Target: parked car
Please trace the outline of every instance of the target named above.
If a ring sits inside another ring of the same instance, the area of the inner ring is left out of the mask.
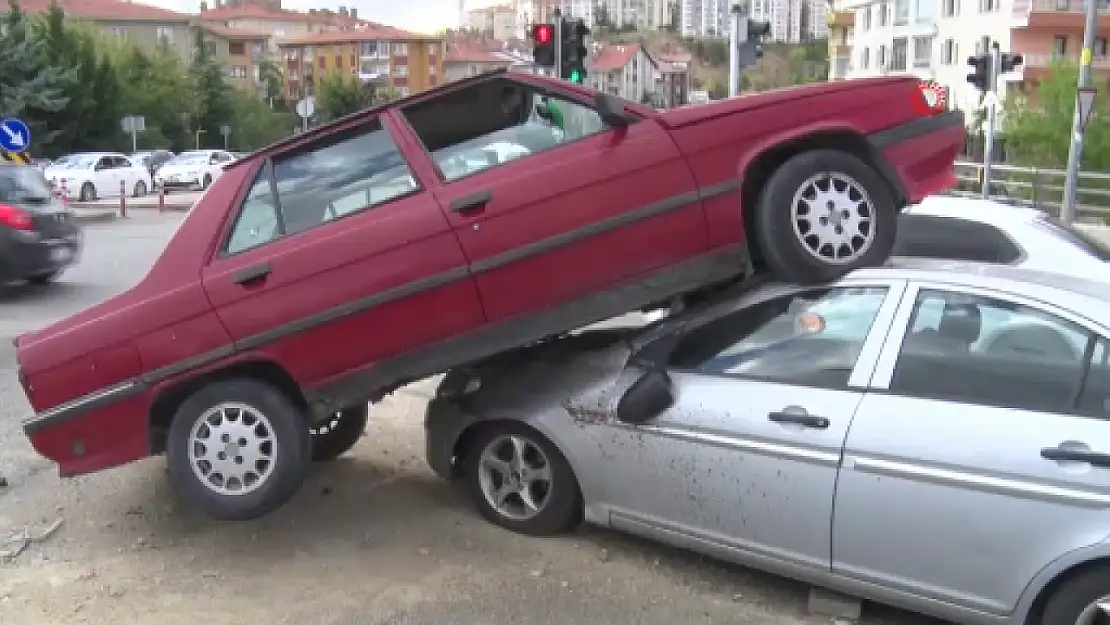
[[[1110,288],[1103,282],[1000,265],[905,259],[886,267],[862,269],[829,286],[772,285],[727,297],[645,328],[596,331],[550,341],[449,372],[426,411],[427,461],[440,476],[462,480],[477,509],[489,521],[514,531],[542,536],[569,529],[582,519],[841,591],[961,623],[1023,625],[1083,625],[1110,593]]]
[[[152,184],[150,174],[143,165],[136,164],[122,154],[97,152],[76,154],[60,159],[44,170],[45,175],[58,192],[62,192],[67,199],[86,202],[109,197],[120,197],[121,189],[133,197],[140,197],[147,194]]]
[[[897,256],[927,257],[1018,265],[1022,267],[1095,278],[1104,275],[1109,279],[1110,245],[1100,240],[1082,227],[1064,223],[1045,212],[1030,207],[1014,206],[987,200],[933,195],[899,215],[897,238],[893,254]]]
[[[164,186],[167,190],[174,189],[191,189],[206,190],[224,171],[224,165],[232,163],[234,159],[230,153],[220,150],[196,150],[181,153],[165,163],[156,174],[155,181],[160,186]]]
[[[67,319],[18,338],[15,349],[34,415],[23,424],[34,446],[67,476],[95,471],[166,451],[173,483],[203,510],[220,518],[247,519],[275,509],[297,490],[312,458],[329,460],[358,440],[369,402],[410,381],[632,310],[761,275],[805,283],[824,282],[858,266],[884,262],[893,244],[897,209],[954,183],[951,164],[964,140],[962,113],[924,113],[917,79],[892,77],[814,85],[662,113],[560,80],[502,71],[454,82],[290,138],[228,168],[194,206],[144,280],[130,290]],[[435,167],[437,153],[507,127],[534,123],[536,94],[560,98],[566,130],[529,145],[530,154],[447,177]],[[878,106],[859,109],[861,97]]]
[[[83,234],[73,214],[55,200],[49,184],[40,170],[32,167],[0,163],[0,281],[26,280],[34,284],[45,284],[57,277],[61,271],[79,260],[83,245]]]
[[[136,152],[130,155],[131,160],[147,168],[152,178],[164,164],[174,158],[175,154],[167,150],[153,150]]]

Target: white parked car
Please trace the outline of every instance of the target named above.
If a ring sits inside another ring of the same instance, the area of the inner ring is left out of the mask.
[[[116,153],[98,152],[69,155],[45,168],[44,173],[58,193],[64,194],[66,198],[81,201],[93,201],[100,198],[119,197],[122,189],[123,193],[136,197],[144,196],[153,186],[149,171],[144,166],[133,162],[122,154]]]
[[[223,166],[233,162],[235,158],[229,152],[221,150],[196,150],[181,153],[164,164],[157,172],[155,176],[155,183],[168,189],[195,189],[204,190],[223,173]]]

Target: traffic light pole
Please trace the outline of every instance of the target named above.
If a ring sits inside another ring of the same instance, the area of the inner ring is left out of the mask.
[[[561,8],[554,8],[554,47],[555,65],[553,71],[553,76],[558,79],[563,77],[563,57],[562,53],[563,37],[563,21]]]
[[[987,104],[987,125],[985,138],[982,185],[981,194],[983,199],[990,199],[990,187],[992,172],[993,150],[995,142],[998,101],[997,96],[999,71],[1001,67],[1001,52],[999,44],[995,41],[988,52],[991,56],[991,64],[989,80],[989,100]]]
[[[746,37],[746,25],[740,4],[733,4],[730,11],[731,22],[730,27],[729,56],[729,97],[739,96],[741,67],[740,56],[740,47],[742,42]]]
[[[1071,223],[1075,215],[1078,178],[1083,150],[1083,127],[1077,89],[1076,104],[1075,108],[1063,199],[1061,206],[1060,219],[1066,223]],[[1079,69],[1078,88],[1086,88],[1092,86],[1092,49],[1097,31],[1097,11],[1098,3],[1090,0],[1086,3],[1085,29]]]

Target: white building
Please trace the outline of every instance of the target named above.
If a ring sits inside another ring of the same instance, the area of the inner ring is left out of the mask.
[[[656,77],[660,75],[660,65],[638,44],[608,45],[594,44],[587,65],[591,86],[595,89],[638,102],[644,102],[649,99],[653,101],[659,98],[662,94],[657,93],[658,87]]]
[[[680,29],[681,34],[686,37],[718,37],[727,36],[728,30],[730,4],[729,0],[681,0],[680,16],[681,20]]]
[[[749,0],[749,15],[751,19],[768,22],[772,27],[767,41],[797,43],[827,37],[828,29],[825,17],[827,0]],[[729,25],[729,12],[734,0],[682,0],[682,35],[687,36],[727,36]]]
[[[480,32],[499,40],[505,40],[519,36],[518,17],[516,6],[508,5],[496,5],[471,10],[464,13],[462,28]]]

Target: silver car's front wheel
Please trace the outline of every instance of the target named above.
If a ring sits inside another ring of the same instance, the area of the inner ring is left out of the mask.
[[[1096,600],[1087,606],[1080,614],[1074,625],[1110,625],[1110,594]]]
[[[1044,604],[1044,609],[1038,625],[1110,625],[1110,565],[1094,565],[1076,574],[1065,574],[1065,578],[1058,583],[1051,586],[1052,590]]]
[[[469,443],[462,457],[464,473],[472,500],[486,520],[511,530],[531,535],[551,535],[570,529],[581,518],[581,498],[577,481],[569,464],[554,444],[537,431],[519,421],[505,421],[479,425],[463,438]]]

